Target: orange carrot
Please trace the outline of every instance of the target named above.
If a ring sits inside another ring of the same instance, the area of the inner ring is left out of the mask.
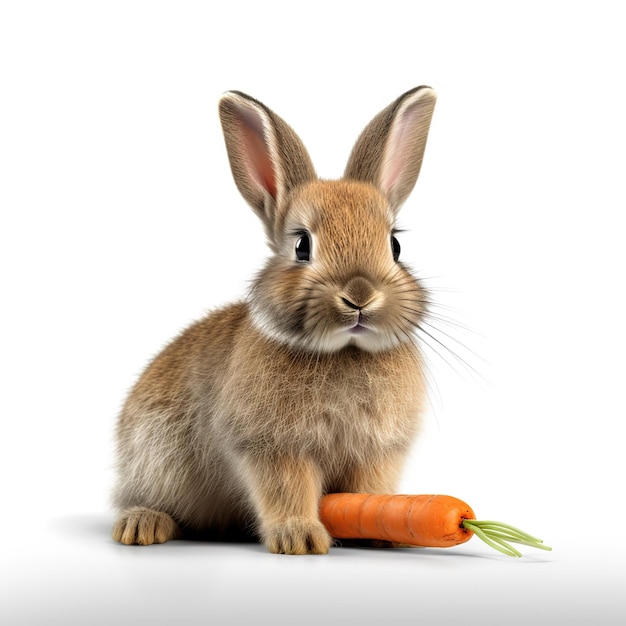
[[[334,493],[322,497],[320,512],[321,520],[330,534],[337,539],[365,539],[382,540],[424,547],[449,547],[466,542],[475,534],[492,547],[511,556],[521,556],[521,553],[507,543],[511,541],[549,550],[540,540],[514,527],[498,522],[476,520],[474,513],[468,504],[452,496],[440,495],[391,495],[344,493]]]

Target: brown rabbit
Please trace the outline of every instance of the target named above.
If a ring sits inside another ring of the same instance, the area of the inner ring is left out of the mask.
[[[212,313],[183,332],[152,361],[127,398],[117,429],[119,478],[114,501],[120,512],[112,536],[124,544],[159,544],[188,532],[246,529],[261,537],[270,552],[291,554],[326,553],[332,541],[317,515],[321,495],[332,491],[393,492],[419,423],[425,392],[423,364],[413,332],[426,313],[427,293],[399,260],[400,247],[393,230],[396,214],[415,184],[420,169],[436,95],[429,87],[419,87],[404,94],[370,121],[354,147],[342,180],[319,180],[301,140],[285,122],[260,102],[237,91],[223,95],[219,108],[231,168],[238,189],[263,222],[273,255],[254,281],[246,299]]]

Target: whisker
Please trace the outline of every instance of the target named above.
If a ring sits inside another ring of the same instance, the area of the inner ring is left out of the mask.
[[[433,311],[427,310],[425,317],[428,319],[434,320],[463,331],[474,334],[480,337],[484,338],[486,336],[467,325],[457,320],[441,315],[431,312]]]
[[[458,375],[462,377],[462,374],[453,363],[450,362],[442,352],[425,337],[420,337],[420,341],[453,371]],[[435,341],[438,341],[431,337],[426,332],[426,335]],[[423,353],[424,358],[428,358],[427,354]],[[434,369],[431,361],[431,370]]]
[[[457,316],[458,312],[452,307],[434,302],[428,302],[426,316],[431,319],[445,323],[449,326],[454,327],[477,336],[485,338],[485,335],[470,326],[459,320]]]
[[[461,347],[469,352],[474,356],[482,361],[487,365],[487,361],[477,353],[459,340],[459,339],[435,326],[426,320],[425,319],[421,322],[427,325],[434,330],[444,335]]]
[[[424,383],[427,391],[426,398],[430,407],[438,429],[440,430],[439,421],[437,417],[437,410],[435,402],[441,407],[443,404],[443,397],[436,378],[433,374],[434,367],[432,359],[430,355],[420,348],[420,352],[423,364],[422,370]]]
[[[426,330],[422,325],[418,324],[417,327],[419,331],[427,336],[434,341],[445,350],[449,354],[464,368],[466,372],[472,374],[480,379],[484,383],[488,385],[489,383],[479,371],[448,346],[446,345],[431,333]],[[449,366],[451,365],[447,359],[443,359]],[[453,367],[454,371],[459,372]],[[435,350],[438,355],[439,353]]]

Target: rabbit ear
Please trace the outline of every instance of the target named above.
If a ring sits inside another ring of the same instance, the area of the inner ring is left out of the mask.
[[[397,212],[412,190],[416,182],[421,166],[430,124],[436,100],[436,94],[430,87],[417,87],[403,95],[377,115],[362,132],[353,149],[344,174],[346,178],[361,180],[374,184],[387,196],[393,210]]]
[[[269,237],[273,241],[276,211],[289,191],[300,184],[316,177],[310,158],[299,137],[281,118],[260,102],[240,92],[232,91],[225,94],[220,101],[219,111],[232,173],[239,191],[263,221]]]

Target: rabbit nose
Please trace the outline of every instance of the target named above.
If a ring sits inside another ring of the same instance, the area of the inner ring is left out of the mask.
[[[362,277],[358,276],[348,281],[340,297],[342,302],[348,307],[356,310],[360,310],[373,303],[380,295],[369,281]]]
[[[342,302],[350,308],[357,310],[360,310],[362,307],[354,303],[348,299],[344,297],[341,297]]]

